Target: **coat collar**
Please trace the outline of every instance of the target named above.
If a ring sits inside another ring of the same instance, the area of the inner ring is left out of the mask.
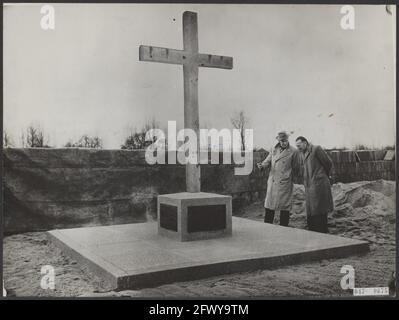
[[[277,161],[288,156],[293,152],[293,148],[289,144],[286,149],[285,149],[281,152],[276,154],[277,151],[279,151],[279,144],[280,143],[276,144],[274,148],[275,149],[276,159],[275,157],[274,161]]]
[[[308,148],[305,154],[305,160],[307,159],[312,152],[313,150],[313,145],[309,143],[308,144]]]

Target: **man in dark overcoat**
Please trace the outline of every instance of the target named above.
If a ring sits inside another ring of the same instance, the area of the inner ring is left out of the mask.
[[[315,231],[324,233],[328,233],[328,228],[327,224],[328,218],[328,213],[333,212],[333,200],[331,190],[331,186],[329,177],[332,169],[332,161],[328,155],[320,146],[309,143],[307,139],[301,136],[296,139],[296,147],[302,154],[303,176],[305,189],[306,207],[308,230]]]

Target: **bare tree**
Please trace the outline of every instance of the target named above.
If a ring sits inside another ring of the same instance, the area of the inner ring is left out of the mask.
[[[101,138],[97,137],[98,136],[90,137],[89,135],[85,134],[76,142],[68,141],[70,142],[66,143],[64,147],[69,148],[87,148],[98,149],[102,149],[102,142]]]
[[[30,125],[26,130],[26,132],[21,134],[22,146],[24,148],[49,148],[48,142],[49,138],[45,143],[44,133],[42,129],[38,126],[36,126]]]
[[[121,149],[134,150],[140,149],[144,149],[155,141],[154,137],[152,141],[146,141],[145,138],[146,134],[149,130],[159,128],[159,125],[157,121],[153,118],[151,120],[147,121],[145,125],[139,130],[136,129],[129,134],[124,143],[121,147]]]
[[[3,148],[6,148],[13,147],[13,142],[11,137],[5,129],[3,132]]]
[[[231,119],[231,123],[235,129],[238,129],[240,133],[241,143],[241,150],[244,151],[245,151],[245,138],[244,131],[245,133],[245,128],[249,121],[249,119],[245,116],[244,111],[241,110],[241,111],[235,113]]]

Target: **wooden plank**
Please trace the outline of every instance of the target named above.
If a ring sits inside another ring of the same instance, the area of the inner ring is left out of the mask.
[[[185,11],[183,14],[183,36],[184,50],[188,52],[194,53],[198,53],[199,49],[198,48],[198,32],[197,13],[193,12]]]
[[[199,150],[199,117],[198,94],[198,67],[195,61],[195,57],[198,53],[198,34],[197,13],[187,11],[183,13],[183,36],[184,50],[190,54],[190,58],[183,67],[184,81],[184,123],[185,127],[194,130],[197,135],[197,153]],[[187,192],[201,192],[200,187],[201,183],[200,178],[200,166],[195,164],[186,164],[186,188]]]
[[[232,69],[233,67],[233,57],[215,55],[207,54],[198,54],[197,57],[197,62],[198,66],[203,67],[217,68],[226,69]]]
[[[187,58],[183,50],[178,50],[159,47],[140,45],[139,50],[139,61],[144,61],[164,63],[173,64],[183,64],[185,59]]]
[[[184,64],[189,62],[193,62],[197,65],[201,67],[205,67],[227,69],[233,69],[233,57],[215,55],[207,54],[194,54],[195,58],[193,60],[191,59],[192,53],[187,52],[183,50],[170,49],[161,47],[147,46],[141,45],[139,48],[139,60],[144,61],[173,64]]]

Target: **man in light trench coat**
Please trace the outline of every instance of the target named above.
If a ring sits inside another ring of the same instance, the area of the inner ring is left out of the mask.
[[[265,202],[265,212],[264,223],[273,223],[274,219],[275,211],[280,211],[280,226],[288,226],[289,222],[290,211],[292,207],[293,183],[294,176],[297,175],[300,169],[300,154],[295,148],[290,145],[288,140],[289,135],[284,131],[278,133],[277,137],[278,143],[274,146],[265,160],[258,164],[258,168],[270,168],[267,186],[267,190]]]
[[[296,139],[296,146],[302,155],[303,169],[303,177],[305,190],[307,221],[308,229],[310,230],[324,233],[328,233],[328,213],[333,211],[333,201],[329,176],[332,168],[332,162],[327,153],[319,146],[310,144],[307,139],[301,136]]]

